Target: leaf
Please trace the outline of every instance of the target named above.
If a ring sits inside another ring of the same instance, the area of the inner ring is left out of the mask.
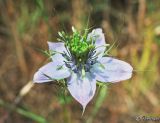
[[[22,115],[37,122],[40,123],[47,123],[46,119],[43,117],[33,113],[29,111],[24,110],[20,108],[17,108],[16,111],[18,113],[21,115]]]

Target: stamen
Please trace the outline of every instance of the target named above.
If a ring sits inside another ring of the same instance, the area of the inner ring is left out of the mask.
[[[67,61],[71,61],[73,59],[64,52],[62,55]]]
[[[72,56],[67,46],[65,46],[67,52],[72,59]]]
[[[70,64],[66,63],[65,64],[68,68],[72,68],[72,66]]]
[[[88,55],[89,58],[93,56],[96,52],[95,50],[91,50]]]
[[[72,69],[72,71],[75,71],[73,72],[78,73],[78,70],[76,66],[75,65]]]

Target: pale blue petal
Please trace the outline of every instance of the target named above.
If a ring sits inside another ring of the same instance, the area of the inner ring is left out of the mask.
[[[97,29],[92,30],[92,32],[88,34],[88,39],[87,37],[88,40],[92,39],[95,40],[96,51],[99,55],[98,54],[98,59],[100,59],[103,55],[105,51],[106,47],[104,45],[106,44],[105,39],[104,33],[103,33],[101,28],[97,28]]]
[[[99,60],[100,64],[96,63],[93,67],[91,71],[95,73],[96,77],[97,80],[103,82],[117,82],[131,78],[133,69],[131,65],[123,61],[109,57],[103,57]]]
[[[69,70],[65,65],[61,66],[62,65],[58,63],[60,62],[51,62],[47,64],[40,68],[34,75],[33,81],[36,83],[40,83],[47,82],[55,80],[63,79],[68,77],[70,76],[70,72]]]
[[[62,42],[57,42],[59,43],[55,42],[49,42],[48,40],[48,45],[50,50],[54,50],[58,52],[62,52],[65,51],[66,52],[65,44]]]
[[[61,62],[62,62],[66,59],[59,53],[63,53],[63,52],[67,53],[65,46],[65,44],[61,42],[59,43],[48,42],[49,50],[58,52],[60,52],[52,56],[52,60],[55,61],[58,57],[60,63]]]
[[[86,73],[86,76],[81,78],[76,74],[74,73],[73,72],[71,76],[68,80],[68,89],[71,94],[83,107],[83,111],[84,111],[86,106],[90,101],[93,97],[95,93],[96,87],[96,82],[95,77],[90,74],[91,73]]]

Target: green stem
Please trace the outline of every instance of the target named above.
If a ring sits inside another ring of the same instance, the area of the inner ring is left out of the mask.
[[[92,123],[94,117],[95,117],[99,110],[102,104],[106,98],[107,94],[107,86],[104,85],[102,86],[101,87],[98,98],[97,99],[96,103],[93,110],[92,109],[92,114],[91,115],[88,119],[86,123]]]
[[[66,97],[67,95],[66,90],[67,89],[63,88],[63,94],[64,104],[62,104],[63,106],[63,114],[64,118],[63,118],[65,122],[66,123],[70,123],[70,116],[67,106],[67,102]]]
[[[47,123],[46,119],[41,116],[38,115],[33,113],[33,112],[28,111],[21,108],[16,107],[15,105],[4,102],[1,98],[0,101],[0,106],[1,106],[5,108],[10,111],[13,111],[25,117],[33,120],[38,123]]]

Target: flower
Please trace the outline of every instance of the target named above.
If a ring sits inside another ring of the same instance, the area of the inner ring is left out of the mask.
[[[108,45],[108,44],[105,43],[105,38],[101,28],[93,29],[91,33],[88,33],[88,29],[81,37],[81,34],[74,28],[72,28],[73,32],[73,35],[68,36],[63,32],[59,32],[60,37],[61,37],[63,42],[56,43],[48,42],[49,48],[49,50],[53,53],[51,56],[52,62],[50,62],[39,69],[35,74],[33,80],[36,83],[40,83],[49,82],[54,80],[58,80],[65,79],[66,81],[67,87],[71,95],[83,106],[83,111],[94,95],[96,90],[96,81],[105,82],[103,83],[109,82],[113,82],[111,83],[117,82],[131,78],[133,69],[130,64],[127,63],[123,61],[110,57],[104,57],[105,52]]]

